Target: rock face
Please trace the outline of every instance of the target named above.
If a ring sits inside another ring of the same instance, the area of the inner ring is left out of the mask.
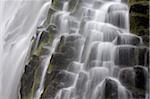
[[[33,90],[33,86],[35,86],[35,79],[36,81],[35,76],[37,72],[37,70],[41,70],[39,68],[40,60],[38,56],[34,55],[33,55],[28,65],[25,66],[25,71],[22,77],[21,82],[21,89],[20,90],[22,99],[26,99],[27,98],[32,97],[32,94],[29,93],[33,93],[32,90]],[[40,74],[39,72],[38,74]]]
[[[111,78],[105,78],[103,82],[97,87],[95,92],[98,93],[95,97],[94,99],[131,99],[131,97],[129,91],[122,86],[121,85],[118,81]]]
[[[66,36],[62,36],[60,42],[57,47],[55,53],[54,52],[50,61],[50,64],[49,69],[46,76],[45,87],[44,91],[42,95],[41,99],[45,99],[50,98],[50,99],[55,97],[56,93],[57,92],[62,88],[64,88],[68,86],[69,85],[71,85],[71,81],[70,76],[68,79],[68,75],[70,75],[70,74],[62,72],[62,71],[67,69],[68,65],[72,63],[74,59],[75,60],[78,60],[79,56],[78,54],[79,54],[78,52],[81,45],[81,37],[76,35],[70,35]],[[66,80],[66,84],[65,82]]]
[[[146,97],[145,93],[149,93],[145,91],[149,91],[146,89],[149,88],[148,83],[148,71],[146,71],[150,68],[146,66],[149,66],[149,46],[149,0],[128,0],[128,4],[130,8],[130,31],[134,34],[138,35],[139,36],[143,39],[143,43],[144,47],[142,46],[138,47],[137,50],[137,64],[142,66],[138,66],[123,68],[120,72],[120,76],[122,76],[120,80],[124,86],[126,86],[130,91],[131,89],[132,94],[134,98],[138,99],[142,98],[142,99]],[[130,81],[134,81],[134,83],[132,82]]]
[[[146,97],[145,95],[148,85],[148,75],[147,68],[140,66],[136,66],[132,68],[132,67],[122,69],[120,72],[119,78],[122,84],[131,91],[133,97],[137,99],[141,99],[142,97],[142,99]]]
[[[100,75],[108,73],[104,71],[99,73],[100,69],[91,69],[98,65],[101,67],[104,63],[101,61],[109,62],[110,58],[96,60],[97,56],[98,48],[97,49],[98,44],[94,43],[90,48],[90,52],[88,58],[83,54],[82,62],[85,61],[85,70],[91,71],[91,75],[84,72],[80,72],[77,80],[77,84],[75,86],[76,90],[72,89],[79,99],[84,98],[84,93],[86,89],[86,83],[88,82],[88,78],[91,77],[92,79],[89,86],[92,90],[88,90],[88,98],[91,99],[92,95],[91,96],[92,91],[96,87],[91,87],[97,85],[102,81],[102,85],[98,86],[96,93],[100,93],[94,98],[97,99],[122,99],[117,97],[120,95],[122,97],[123,93],[118,91],[122,88],[121,84],[127,88],[126,92],[128,97],[130,93],[128,91],[129,89],[134,99],[146,98],[145,93],[147,93],[147,89],[148,73],[147,69],[149,65],[149,48],[147,47],[149,42],[148,17],[148,0],[128,0],[130,8],[130,26],[131,32],[139,36],[133,35],[128,35],[124,34],[120,35],[116,33],[116,27],[109,30],[105,27],[103,28],[104,36],[104,42],[112,42],[116,38],[115,52],[114,59],[114,64],[116,65],[116,69],[114,69],[115,74],[114,74],[117,79],[118,75],[121,83],[111,78],[107,78],[103,80],[99,79]],[[67,88],[73,84],[74,80],[74,74],[79,72],[78,66],[81,68],[81,64],[75,63],[77,67],[68,67],[73,65],[73,61],[78,61],[80,57],[79,55],[83,41],[81,35],[77,35],[71,34],[74,30],[71,30],[70,34],[60,36],[59,43],[54,52],[50,60],[49,59],[49,64],[48,69],[46,73],[43,92],[40,99],[54,99],[58,91],[63,88]],[[37,29],[37,34],[36,39],[34,39],[33,47],[31,51],[31,56],[30,54],[29,62],[26,66],[21,80],[21,87],[20,91],[21,95],[21,99],[33,99],[34,96],[39,86],[41,79],[42,70],[41,68],[42,64],[41,64],[45,57],[50,53],[51,45],[58,33],[57,26],[49,24],[50,23],[50,19],[56,11],[54,10],[61,10],[66,8],[63,8],[64,1],[70,1],[68,7],[70,12],[72,12],[76,6],[77,2],[86,2],[84,1],[93,2],[89,0],[53,0],[52,6],[49,10],[47,19],[44,24],[44,28],[40,29]],[[73,27],[77,27],[78,24],[74,22],[70,23]],[[144,41],[143,43],[147,46],[141,46],[141,40],[140,35]],[[109,55],[109,50],[108,55],[106,53],[102,56],[110,56]],[[87,43],[90,38],[94,33],[88,37]],[[70,15],[81,13],[79,12],[75,13],[71,13]],[[108,11],[114,10],[112,5],[112,8]],[[91,39],[94,40],[100,39],[98,36],[97,39]],[[127,2],[127,0],[123,0],[121,1]],[[64,89],[63,92],[68,92]],[[128,10],[123,8],[122,8],[122,10]],[[113,19],[116,19],[115,15]],[[93,38],[98,35],[95,33],[96,34]],[[105,51],[108,49],[102,49]],[[98,0],[97,2],[101,4]],[[70,71],[65,71],[68,69]],[[70,72],[73,71],[73,73]]]
[[[39,28],[37,29],[37,33],[36,40],[35,38],[32,46],[30,55],[29,59],[29,63],[27,63],[26,67],[25,65],[25,70],[21,79],[21,87],[20,91],[21,95],[21,99],[33,99],[34,95],[35,95],[37,90],[39,87],[41,81],[42,69],[41,67],[43,66],[42,61],[46,60],[45,59],[45,56],[49,55],[50,51],[50,50],[49,46],[51,45],[53,40],[54,40],[54,38],[57,33],[57,32],[54,25],[49,25],[49,26],[42,28],[43,29]]]
[[[114,81],[110,79],[106,79],[105,90],[105,98],[107,99],[111,98],[109,99],[117,99],[118,97],[118,87],[115,81]],[[112,93],[113,93],[113,94],[112,95]]]
[[[115,59],[115,64],[118,65],[122,67],[129,66],[133,66],[137,64],[137,57],[138,53],[137,52],[137,48],[134,46],[130,46],[126,45],[128,46],[125,45],[123,46],[118,46],[116,50]]]
[[[73,74],[66,71],[57,70],[53,70],[50,74],[47,74],[45,84],[45,89],[43,94],[42,95],[41,99],[54,99],[54,98],[56,94],[56,91],[57,93],[59,89],[68,87],[72,84],[74,80],[74,76]]]
[[[149,42],[149,1],[147,0],[128,0],[128,1],[130,8],[130,28],[131,32],[136,34],[142,37],[144,42],[144,44],[148,46]]]

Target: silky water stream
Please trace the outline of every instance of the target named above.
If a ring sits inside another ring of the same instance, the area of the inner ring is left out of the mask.
[[[75,6],[71,11],[70,4],[71,0],[60,0],[61,2],[60,8],[54,7],[53,2],[56,0],[52,0],[22,1],[24,0],[16,1],[2,1],[2,5],[1,8],[7,11],[0,10],[3,14],[3,16],[0,20],[2,21],[0,32],[0,52],[1,56],[0,63],[0,98],[5,99],[18,99],[18,88],[21,75],[27,60],[28,60],[32,43],[31,39],[36,36],[36,43],[33,49],[36,49],[40,40],[42,33],[46,28],[41,28],[39,35],[35,36],[37,27],[44,26],[47,20],[49,25],[54,25],[58,33],[55,37],[50,46],[46,46],[48,50],[48,54],[43,56],[42,60],[40,64],[42,70],[40,80],[39,86],[33,96],[34,99],[40,99],[42,94],[44,90],[46,75],[50,61],[53,57],[53,55],[56,51],[63,37],[66,44],[70,44],[70,42],[74,42],[73,45],[70,45],[75,52],[74,56],[77,58],[70,59],[71,62],[63,72],[72,76],[72,81],[67,81],[68,83],[73,82],[71,85],[60,89],[56,95],[53,99],[133,99],[133,97],[138,97],[135,90],[130,89],[130,86],[135,86],[135,88],[141,88],[139,84],[137,79],[141,79],[143,78],[138,78],[140,73],[145,78],[143,82],[143,86],[147,86],[147,68],[141,65],[138,59],[137,59],[139,51],[139,46],[143,47],[142,39],[141,37],[130,33],[129,22],[129,9],[127,5],[119,0],[79,0]],[[148,99],[149,95],[145,87],[145,89],[143,98]],[[49,17],[47,14],[49,9],[56,10]],[[144,65],[147,65],[146,61],[144,61]],[[5,69],[5,72],[1,71]],[[67,52],[69,49],[66,48]]]

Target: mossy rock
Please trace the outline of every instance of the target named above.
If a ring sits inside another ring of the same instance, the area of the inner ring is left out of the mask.
[[[51,46],[56,34],[57,34],[57,30],[56,32],[55,27],[56,26],[50,25],[46,27],[46,30],[40,32],[36,32],[39,34],[37,34],[37,38],[32,40],[34,40],[33,46],[32,44],[32,48],[31,57],[29,57],[29,62],[25,67],[25,72],[24,72],[22,77],[21,80],[21,90],[20,88],[21,98],[24,99],[33,99],[34,95],[35,95],[37,90],[39,86],[41,81],[42,71],[41,66],[42,68],[41,64],[44,59],[45,58],[41,58],[44,56],[49,54],[50,52],[50,46]],[[40,37],[38,42],[38,38],[40,35]],[[36,43],[38,43],[37,46],[36,45],[35,47]]]
[[[65,71],[59,70],[54,70],[50,73],[47,73],[46,78],[45,84],[45,88],[43,89],[45,89],[41,97],[41,99],[54,99],[55,96],[58,91],[62,88],[66,88],[70,86],[72,84],[73,84],[74,75],[73,75],[70,73]]]
[[[130,20],[131,27],[129,28],[131,28],[131,32],[136,34],[139,35],[141,35],[146,34],[148,33],[144,33],[142,34],[141,32],[143,29],[143,33],[144,31],[146,28],[148,30],[149,25],[148,27],[149,22],[148,24],[149,20],[148,22],[149,19],[145,17],[140,16],[136,15],[138,16],[134,15],[131,15],[130,18],[131,22]],[[140,33],[139,34],[139,32],[140,32]]]
[[[34,76],[35,74],[37,69],[39,68],[40,60],[38,56],[34,55],[33,55],[28,65],[25,66],[25,70],[23,75],[21,79],[21,87],[20,91],[22,99],[30,99],[32,96],[32,88],[34,84],[34,79],[35,81]]]
[[[50,23],[50,22],[52,15],[57,11],[51,8],[49,8],[49,9],[46,21],[44,22],[44,26],[48,26]]]
[[[144,44],[144,45],[149,46],[149,4],[148,0],[129,0],[129,3],[128,3],[130,7],[130,26],[131,32],[137,35],[142,36]]]
[[[148,15],[149,13],[149,7],[148,3],[134,3],[136,4],[132,4],[130,7],[130,13],[134,12],[132,13],[138,13]]]
[[[70,12],[74,10],[75,10],[76,7],[79,1],[80,0],[53,0],[52,4],[52,8],[53,8],[57,10],[63,10],[63,7],[65,2],[69,2],[68,7],[68,11],[70,11]]]
[[[52,25],[48,25],[46,30],[41,32],[41,35],[40,33],[37,35],[40,35],[39,42],[38,40],[38,45],[35,51],[34,50],[34,54],[38,55],[39,56],[48,54],[50,47],[51,46],[56,34],[57,34],[56,26]]]
[[[70,63],[74,62],[73,61],[78,59],[78,54],[75,54],[78,52],[80,44],[79,45],[80,39],[82,37],[75,35],[70,35],[72,34],[65,36],[61,36],[60,41],[57,47],[56,48],[56,49],[51,58],[49,66],[47,71],[45,85],[44,91],[42,95],[41,99],[46,98],[50,99],[54,99],[54,97],[58,91],[60,89],[65,87],[69,85],[70,81],[65,83],[63,82],[66,81],[67,81],[68,75],[70,75],[70,73],[68,74],[68,71],[67,74],[66,76],[66,72],[65,74],[64,71],[65,69],[66,71]],[[64,80],[62,79],[67,79],[65,80]],[[62,77],[59,77],[60,76]]]

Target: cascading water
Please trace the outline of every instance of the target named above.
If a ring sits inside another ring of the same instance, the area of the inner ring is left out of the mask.
[[[0,98],[3,99],[17,99],[18,97],[18,87],[23,70],[26,63],[26,59],[31,45],[31,40],[36,31],[36,27],[42,23],[42,22],[46,17],[48,10],[49,6],[50,6],[48,1],[43,1],[39,0],[35,1],[13,0],[4,0],[0,1],[1,8],[0,12],[1,14],[0,21],[1,19],[0,30],[0,53],[1,57],[0,61]]]
[[[0,56],[1,54],[0,63],[0,98],[5,99],[19,99],[18,90],[19,83],[24,66],[29,60],[30,54],[39,48],[47,49],[45,53],[40,55],[40,63],[38,64],[40,67],[40,81],[36,83],[32,89],[33,94],[29,92],[29,99],[44,99],[45,91],[49,90],[45,88],[48,73],[54,72],[49,70],[49,65],[59,65],[58,67],[54,67],[54,70],[62,71],[58,73],[59,74],[63,74],[72,80],[65,79],[66,83],[61,83],[60,86],[66,86],[64,87],[60,87],[55,96],[47,98],[49,99],[131,99],[136,96],[133,89],[128,88],[128,85],[134,86],[140,88],[140,84],[136,84],[137,78],[142,75],[141,81],[147,79],[147,74],[143,72],[148,70],[146,68],[142,67],[139,61],[137,61],[137,53],[141,53],[137,50],[138,46],[142,46],[142,41],[141,37],[129,33],[129,10],[127,5],[119,0],[77,0],[77,4],[71,5],[75,8],[70,7],[72,0],[50,0],[24,1],[22,0],[18,1],[2,1],[2,5],[0,10],[0,14],[3,13],[3,17],[0,16],[1,25],[0,32]],[[41,40],[44,34],[50,35],[48,42],[40,46]],[[55,27],[57,34],[51,34],[51,27]],[[148,99],[149,96],[147,91],[143,91],[145,95],[144,98]],[[36,37],[36,41],[35,46],[31,40]],[[57,72],[53,74],[57,77]],[[143,86],[147,84],[143,81]],[[50,90],[53,94],[55,90]],[[147,64],[145,60],[143,65]],[[56,6],[58,2],[59,7]],[[4,8],[6,12],[3,12]],[[38,26],[41,29],[37,29]],[[65,67],[61,66],[65,64]],[[25,91],[22,88],[21,91]],[[28,96],[22,99],[26,99]],[[38,35],[35,36],[36,32]],[[52,79],[54,79],[52,74]],[[64,78],[62,77],[57,79]]]
[[[128,6],[120,1],[121,0],[107,1],[102,0],[96,1],[90,1],[84,0],[79,8],[79,11],[76,13],[80,13],[80,15],[75,14],[74,15],[69,17],[74,17],[74,19],[79,19],[81,20],[76,23],[78,23],[76,29],[76,35],[81,34],[83,41],[84,41],[83,48],[80,49],[80,53],[81,59],[77,60],[79,61],[73,61],[78,64],[71,65],[73,70],[68,69],[69,72],[72,72],[76,74],[75,80],[71,87],[63,88],[57,93],[55,99],[129,99],[133,98],[132,94],[131,93],[126,87],[121,84],[118,77],[120,76],[119,69],[120,69],[119,64],[120,66],[119,61],[125,61],[123,65],[138,65],[136,64],[129,64],[133,62],[131,62],[130,57],[131,52],[130,49],[134,48],[136,44],[133,43],[135,43],[134,38],[138,39],[138,45],[143,44],[139,42],[141,42],[141,38],[135,35],[129,33],[129,12]],[[119,54],[119,50],[127,50],[126,56],[121,56],[124,57],[128,57],[126,58],[118,58],[115,56],[120,56]],[[84,18],[89,18],[84,24],[82,28],[84,29],[80,28],[82,23],[81,23]],[[95,8],[95,3],[93,2],[100,2],[99,8]],[[64,22],[64,26],[68,27],[64,21],[62,22]],[[68,19],[68,23],[69,22],[69,18],[67,15]],[[89,14],[91,13],[95,14],[93,15]],[[67,13],[69,12],[65,12],[64,15]],[[70,26],[69,28],[74,28]],[[79,30],[84,30],[82,31],[77,31]],[[66,2],[63,4],[66,5]],[[63,17],[60,17],[64,20]],[[68,35],[71,35],[68,33],[67,31]]]

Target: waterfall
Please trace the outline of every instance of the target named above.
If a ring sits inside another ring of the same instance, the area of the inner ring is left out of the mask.
[[[1,19],[0,30],[0,53],[1,57],[0,62],[0,98],[3,99],[17,99],[19,95],[18,94],[20,79],[26,63],[27,56],[29,52],[31,44],[31,40],[36,31],[36,27],[41,24],[41,23],[46,17],[48,11],[49,5],[48,1],[40,0],[35,1],[15,0],[3,0],[1,1],[0,2],[1,8],[0,12],[1,14],[0,21]]]
[[[147,73],[148,69],[143,66],[147,66],[149,49],[145,51],[142,38],[134,34],[130,33],[129,14],[129,7],[121,0],[35,0],[28,1],[22,0],[11,0],[13,1],[6,0],[4,1],[0,1],[0,22],[0,56],[0,98],[5,99],[29,99],[101,99],[129,99],[136,98],[139,96],[146,99],[149,97],[147,90]],[[32,65],[32,55],[38,57],[38,63],[33,64],[38,66],[33,66],[33,68],[37,68],[30,79],[32,84],[31,88],[27,94],[24,92],[26,96],[21,96],[23,92],[25,90],[20,88],[25,84],[22,80],[28,65]],[[138,89],[142,89],[143,96],[137,91]],[[47,90],[49,97],[43,98],[46,94]],[[35,85],[34,84],[34,80],[38,80]],[[142,62],[139,59],[144,58]],[[54,82],[48,80],[50,79],[54,80]],[[49,88],[46,88],[47,84]]]
[[[69,72],[73,72],[76,75],[74,83],[69,87],[61,88],[57,94],[56,93],[55,99],[129,99],[133,98],[130,90],[123,85],[118,77],[121,76],[119,70],[121,69],[119,65],[133,66],[138,64],[137,62],[133,63],[135,59],[131,59],[134,55],[136,47],[135,45],[141,45],[141,37],[131,34],[129,30],[129,9],[127,5],[119,0],[99,0],[95,1],[83,0],[82,4],[76,9],[76,11],[68,15],[68,11],[61,13],[59,20],[64,20],[62,25],[62,21],[60,21],[55,25],[63,28],[64,29],[68,28],[69,21],[73,21],[78,25],[75,27],[70,25],[69,28],[75,28],[76,31],[72,32],[64,31],[68,35],[81,35],[83,43],[81,48],[78,52],[80,57],[79,60],[74,60],[72,65],[69,65],[71,69],[68,69]],[[68,8],[67,4],[68,3],[64,2],[64,6],[62,11]],[[137,76],[134,74],[135,70],[132,70],[132,76]],[[67,13],[67,17],[65,19],[64,17]],[[95,9],[96,2],[97,5]],[[62,29],[60,31],[62,34]],[[126,53],[122,55],[121,53]],[[84,22],[84,24],[81,23]],[[130,55],[133,54],[133,56]]]

